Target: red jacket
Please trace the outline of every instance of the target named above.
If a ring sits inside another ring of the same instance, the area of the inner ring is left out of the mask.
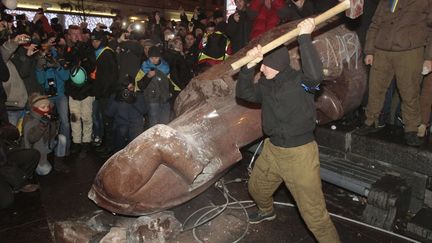
[[[270,9],[267,8],[264,3],[264,0],[252,0],[250,5],[250,9],[258,14],[254,21],[252,28],[251,35],[251,39],[253,39],[265,32],[275,27],[279,24],[280,20],[278,13],[279,10],[284,7],[284,0],[273,0]]]
[[[53,32],[54,32],[50,24],[49,23],[48,18],[45,16],[43,16],[38,20],[42,22],[43,31],[47,34],[49,34]]]

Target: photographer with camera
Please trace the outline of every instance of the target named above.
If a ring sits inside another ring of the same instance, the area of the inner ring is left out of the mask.
[[[41,38],[45,38],[50,34],[54,32],[53,29],[52,29],[47,17],[44,14],[44,10],[43,8],[39,8],[36,13],[34,17],[32,22],[34,26],[34,32],[36,32]]]
[[[12,58],[19,46],[28,43],[29,35],[22,34],[14,37],[15,38],[9,37],[8,41],[4,42],[0,49],[2,56],[3,60],[6,64],[10,75],[8,81],[3,83],[3,87],[7,97],[5,104],[7,108],[8,119],[11,124],[16,125],[23,113],[25,108],[28,96],[26,88],[24,82],[19,73],[16,65],[12,62]]]
[[[69,173],[69,168],[64,162],[64,158],[66,151],[66,137],[63,135],[58,133],[59,123],[56,117],[53,115],[52,110],[53,106],[48,97],[35,93],[30,96],[29,101],[30,111],[24,118],[23,126],[24,128],[24,144],[25,148],[32,148],[38,150],[41,156],[35,172],[39,175],[47,175],[52,170],[52,166],[47,157],[48,154],[54,151],[54,170],[60,172]]]
[[[60,129],[59,133],[65,136],[67,142],[66,151],[69,151],[71,141],[69,117],[69,108],[68,99],[65,93],[65,83],[69,78],[69,72],[63,67],[58,59],[59,55],[55,46],[55,35],[51,35],[49,39],[42,41],[41,47],[37,56],[36,79],[43,91],[44,95],[48,96],[53,103],[60,120]]]
[[[89,145],[92,140],[93,126],[93,119],[92,117],[94,97],[93,86],[93,82],[89,81],[88,75],[95,70],[96,57],[94,51],[89,42],[83,42],[83,32],[80,26],[72,25],[68,27],[67,46],[64,55],[66,66],[70,73],[70,78],[66,83],[66,93],[69,97],[69,104],[72,138],[71,154],[79,153],[81,157],[85,157]]]
[[[169,101],[172,96],[173,88],[169,75],[170,70],[169,66],[161,57],[161,52],[159,48],[155,46],[150,48],[148,53],[149,59],[142,64],[141,68],[145,75],[138,83],[139,89],[144,92],[144,95],[149,105],[149,110],[148,114],[149,122],[149,128],[157,124],[167,124],[170,119],[170,105]]]
[[[121,86],[120,90],[116,94],[115,99],[111,102],[106,113],[106,115],[114,119],[113,126],[115,133],[114,153],[122,149],[130,142],[144,131],[144,116],[147,112],[148,108],[145,102],[143,93],[139,92],[135,92],[134,79],[128,75],[124,75],[120,80]]]
[[[226,31],[226,33],[231,40],[233,53],[235,53],[241,49],[249,43],[252,27],[254,15],[248,8],[245,0],[235,0],[236,8],[236,12],[229,16]]]
[[[16,33],[19,34],[25,34],[30,35],[32,34],[33,24],[30,22],[25,14],[15,15],[16,23]]]
[[[11,58],[12,63],[14,64],[17,70],[19,75],[23,81],[28,96],[35,92],[43,92],[41,87],[36,80],[36,75],[35,71],[37,66],[37,58],[39,50],[37,44],[34,43],[37,41],[30,39],[32,38],[26,36],[23,41],[19,46]]]

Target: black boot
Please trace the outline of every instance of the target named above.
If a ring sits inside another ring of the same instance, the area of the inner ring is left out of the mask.
[[[90,145],[91,147],[90,143],[83,143],[81,149],[81,150],[78,157],[82,159],[87,157],[88,153],[90,150]]]
[[[363,125],[353,132],[355,133],[355,134],[363,136],[368,134],[375,133],[379,131],[384,127],[382,126],[378,126],[374,124],[370,125],[363,124]]]
[[[70,150],[70,154],[78,154],[81,150],[81,144],[79,143],[72,143],[71,146]]]
[[[418,147],[422,145],[424,141],[419,137],[417,136],[417,132],[406,132],[405,135],[405,139],[407,144],[410,146]]]
[[[59,157],[55,156],[54,159],[54,170],[58,172],[65,173],[69,173],[70,171],[70,170],[69,166],[66,165],[64,161],[64,157]]]

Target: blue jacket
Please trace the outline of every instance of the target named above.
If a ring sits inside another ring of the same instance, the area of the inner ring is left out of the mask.
[[[70,73],[69,75],[69,71],[65,70],[63,67],[59,66],[60,67],[40,68],[36,68],[36,78],[39,84],[42,86],[44,90],[48,90],[49,87],[48,82],[49,79],[54,79],[57,91],[57,95],[60,96],[64,95],[65,91],[65,82],[69,79]],[[51,53],[51,54],[53,58],[57,58],[58,54],[56,50],[52,48]]]
[[[154,65],[149,59],[143,62],[142,66],[141,64],[141,69],[147,74],[150,70],[152,68],[158,69],[159,70],[166,75],[169,75],[170,71],[170,69],[168,63],[161,58],[160,60],[160,64],[158,65]]]
[[[49,68],[44,70],[42,69],[36,69],[36,77],[39,84],[46,90],[49,88],[48,84],[48,80],[50,79],[54,79],[56,83],[57,91],[57,95],[61,96],[64,95],[65,89],[65,83],[69,78],[69,72],[60,66],[59,68]]]

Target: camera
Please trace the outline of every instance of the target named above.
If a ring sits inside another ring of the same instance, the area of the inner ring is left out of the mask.
[[[20,38],[19,37],[18,43],[19,41],[19,45],[30,45],[32,42],[32,38],[28,36],[24,36]]]
[[[131,104],[135,103],[136,99],[136,95],[135,92],[131,91],[127,88],[124,88],[118,93],[116,97],[118,101],[123,102],[127,102],[125,103]]]
[[[44,68],[46,69],[50,68],[54,68],[58,67],[58,63],[57,62],[52,56],[50,53],[48,53],[44,56],[45,62]]]
[[[46,91],[45,89],[45,94],[49,97],[56,96],[57,94],[57,90],[56,83],[54,78],[49,78],[47,79],[48,85],[48,87]]]
[[[151,66],[150,71],[155,71],[155,69],[156,68],[152,67]]]
[[[48,114],[50,115],[45,115],[40,118],[40,122],[45,125],[46,125],[50,124],[48,123],[52,121],[57,121],[58,119],[57,115],[55,114]]]

